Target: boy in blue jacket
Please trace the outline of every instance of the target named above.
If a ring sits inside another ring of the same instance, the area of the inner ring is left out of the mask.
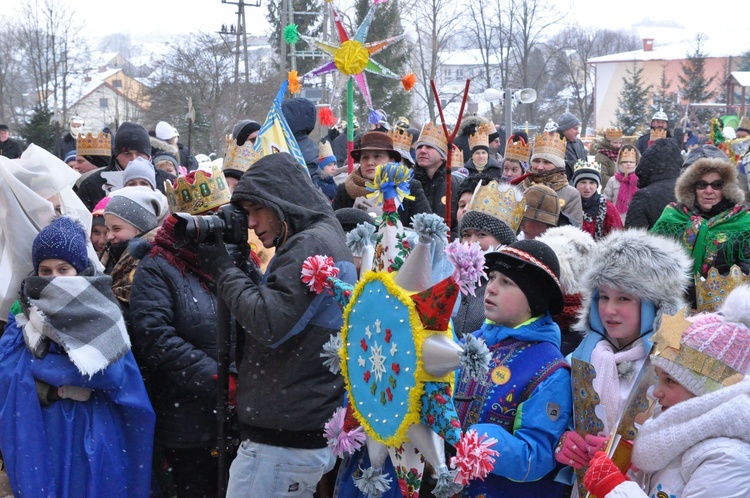
[[[462,373],[456,389],[455,399],[464,430],[473,429],[498,441],[492,448],[500,453],[491,472],[483,481],[475,479],[465,490],[465,497],[504,498],[502,497],[551,498],[562,496],[562,485],[554,481],[556,464],[553,451],[557,441],[567,427],[572,411],[569,369],[560,351],[561,331],[550,315],[563,309],[563,296],[559,282],[559,263],[552,248],[536,240],[523,240],[486,254],[485,270],[490,274],[485,295],[485,324],[473,335],[483,338],[492,355],[487,376],[483,381],[476,381]]]

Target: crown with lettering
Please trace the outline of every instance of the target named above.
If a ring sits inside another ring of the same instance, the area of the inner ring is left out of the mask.
[[[236,140],[232,140],[227,144],[229,145],[222,166],[222,170],[235,170],[244,172],[263,156],[263,152],[253,150],[254,145],[249,139],[241,146],[237,145]]]
[[[90,132],[85,134],[79,134],[76,140],[76,154],[83,156],[111,156],[112,152],[111,143],[111,134],[101,132],[94,136]]]
[[[523,194],[519,188],[504,182],[500,183],[494,180],[485,185],[478,184],[468,207],[466,211],[473,211],[483,213],[501,221],[507,225],[515,232],[518,230],[525,210],[525,202]]]
[[[453,148],[451,154],[451,168],[458,168],[462,167],[464,163],[463,152],[461,148],[453,144]]]
[[[425,144],[431,146],[436,149],[442,151],[443,154],[447,154],[447,139],[443,131],[443,128],[428,121],[423,127],[418,138],[418,144]]]
[[[565,156],[567,142],[565,138],[561,138],[557,132],[550,132],[546,131],[540,134],[537,134],[534,143],[534,148],[533,153],[536,154],[543,154],[541,153],[549,154],[564,158]]]
[[[165,181],[165,190],[171,212],[186,212],[190,214],[199,214],[211,209],[219,207],[229,202],[231,197],[224,175],[217,166],[213,165],[210,173],[199,170],[194,171],[187,177],[179,177],[172,183]]]
[[[617,128],[606,128],[604,135],[608,140],[611,140],[622,139],[623,135],[623,133],[621,129]]]
[[[521,138],[517,141],[514,142],[512,137],[507,140],[505,154],[505,159],[528,163],[531,153],[531,145]]]
[[[412,148],[413,137],[406,129],[399,127],[394,127],[386,133],[391,137],[393,143],[393,148],[398,150],[399,149],[406,151],[408,151]]]
[[[667,130],[665,129],[652,129],[650,133],[649,141],[653,142],[654,141],[660,139],[667,138]]]
[[[726,298],[733,289],[744,284],[750,284],[750,275],[745,275],[737,265],[733,265],[730,269],[728,275],[721,275],[716,268],[711,268],[704,279],[698,274],[695,275],[696,296],[696,305],[698,312],[717,312]]]

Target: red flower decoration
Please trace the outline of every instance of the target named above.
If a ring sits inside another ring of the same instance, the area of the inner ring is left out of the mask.
[[[400,365],[397,363],[392,363],[392,370],[397,374],[401,373],[400,372]]]
[[[368,383],[371,377],[371,374],[369,370],[367,371],[365,371],[363,376],[366,383]]]
[[[362,338],[360,344],[362,349],[366,352],[368,348],[368,346],[364,338]]]
[[[446,404],[446,399],[440,394],[436,394],[434,397],[434,398],[438,403],[442,404]]]
[[[388,401],[392,401],[393,397],[393,396],[391,392],[390,388],[386,388],[386,393],[388,400]]]
[[[388,344],[389,343],[391,338],[392,338],[392,334],[391,330],[387,328],[386,331],[385,336],[385,340]]]
[[[333,257],[317,255],[309,257],[303,262],[301,276],[302,281],[314,292],[318,294],[322,292],[326,287],[328,278],[337,276],[339,272],[338,268],[334,266]]]
[[[432,415],[428,415],[427,418],[427,420],[430,425],[434,424],[435,420],[434,416]]]

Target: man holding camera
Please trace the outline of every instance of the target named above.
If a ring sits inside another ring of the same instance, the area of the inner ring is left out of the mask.
[[[340,271],[338,278],[353,284],[357,275],[343,232],[335,217],[329,201],[315,186],[290,154],[279,153],[263,157],[244,174],[235,188],[231,200],[247,212],[248,224],[266,248],[275,247],[276,253],[259,285],[235,266],[222,241],[201,245],[199,250],[204,266],[216,280],[218,293],[245,332],[243,353],[238,362],[237,408],[242,442],[231,468],[227,497],[299,495],[311,497],[320,478],[334,466],[335,458],[323,435],[323,428],[335,409],[342,405],[344,389],[342,378],[331,373],[323,364],[320,354],[331,334],[337,333],[343,322],[341,310],[329,293],[314,294],[301,280],[302,265],[307,256],[330,255]]]

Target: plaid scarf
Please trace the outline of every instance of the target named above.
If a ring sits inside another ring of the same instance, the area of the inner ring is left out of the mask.
[[[22,313],[15,317],[22,329],[27,346],[37,357],[43,357],[51,340],[61,346],[81,373],[90,377],[117,361],[130,350],[130,342],[119,306],[111,290],[112,281],[108,275],[96,274],[89,268],[77,276],[69,277],[48,277],[30,276],[23,281],[21,301]]]

